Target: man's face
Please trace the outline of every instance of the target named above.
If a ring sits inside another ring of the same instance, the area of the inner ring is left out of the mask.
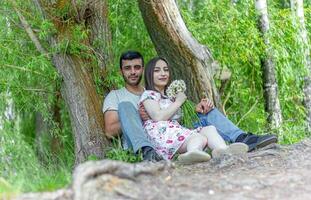
[[[141,81],[143,72],[144,70],[142,65],[142,61],[139,57],[138,59],[128,60],[122,60],[122,63],[121,72],[126,83],[127,84],[132,86],[136,86],[139,85],[140,81]]]

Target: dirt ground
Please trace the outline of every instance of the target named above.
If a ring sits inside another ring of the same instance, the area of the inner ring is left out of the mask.
[[[192,199],[264,199],[311,199],[311,139],[307,139],[300,143],[289,146],[272,145],[262,149],[240,156],[232,157],[226,156],[219,159],[213,159],[208,162],[191,165],[180,165],[177,163],[168,163],[162,162],[153,164],[149,163],[129,164],[121,162],[106,160],[86,163],[79,166],[74,173],[74,179],[71,187],[51,193],[31,194],[24,194],[18,197],[12,198],[18,200],[31,200],[36,199],[51,200],[59,199],[66,200],[73,199],[78,200],[135,199],[154,200],[158,199],[163,200]]]

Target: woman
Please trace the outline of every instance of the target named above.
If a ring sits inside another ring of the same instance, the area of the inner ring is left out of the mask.
[[[149,138],[153,144],[158,154],[167,160],[171,160],[175,153],[181,153],[177,159],[181,162],[187,164],[207,161],[211,158],[209,154],[202,150],[207,146],[212,149],[212,153],[213,157],[218,157],[223,154],[231,154],[246,153],[248,150],[248,146],[243,143],[235,143],[228,146],[219,134],[214,126],[207,126],[191,130],[180,125],[178,121],[181,117],[180,112],[180,108],[186,99],[186,94],[179,92],[174,100],[168,98],[165,92],[170,80],[170,72],[168,64],[166,60],[162,58],[156,57],[149,61],[145,70],[145,83],[146,91],[143,93],[139,102],[140,106],[144,106],[151,119],[144,121],[144,128]]]

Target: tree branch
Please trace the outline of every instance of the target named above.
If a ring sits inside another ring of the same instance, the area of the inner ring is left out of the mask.
[[[11,2],[13,5],[13,7],[19,18],[24,29],[34,44],[36,48],[40,53],[44,55],[48,58],[50,59],[48,53],[41,44],[39,40],[29,24],[26,19],[23,15],[19,10],[17,7],[16,2],[11,0]]]
[[[13,65],[7,64],[2,65],[4,66],[0,66],[0,68],[8,67],[13,69],[22,70],[20,71],[30,72],[34,74],[36,74],[47,78],[51,78],[45,74],[44,74],[40,72],[25,68],[26,67],[21,67]],[[51,80],[53,80],[52,78]]]

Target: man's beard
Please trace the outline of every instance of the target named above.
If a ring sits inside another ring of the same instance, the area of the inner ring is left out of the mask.
[[[142,78],[142,75],[138,77],[137,82],[134,83],[129,80],[129,78],[125,77],[122,73],[123,78],[127,84],[132,85],[130,86],[135,86],[139,85]]]

